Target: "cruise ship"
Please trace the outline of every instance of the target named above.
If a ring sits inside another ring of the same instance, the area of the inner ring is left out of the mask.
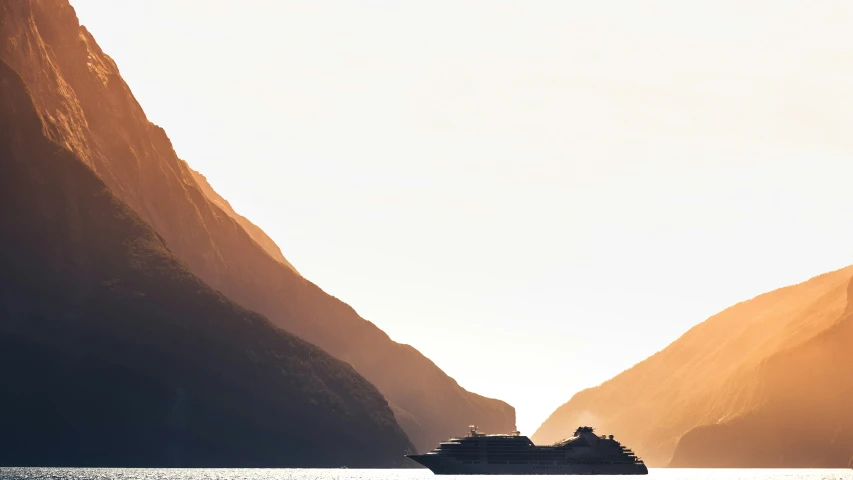
[[[455,475],[468,474],[507,474],[511,475],[554,474],[558,475],[577,474],[631,475],[649,473],[643,461],[630,450],[609,436],[597,436],[591,427],[579,427],[572,436],[551,446],[536,446],[527,436],[523,436],[517,431],[510,434],[488,435],[478,432],[476,426],[471,426],[467,437],[453,438],[443,442],[434,450],[425,454],[406,456],[428,468],[434,473]]]

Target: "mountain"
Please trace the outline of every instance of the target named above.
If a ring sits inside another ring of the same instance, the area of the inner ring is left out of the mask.
[[[111,191],[70,149],[49,139],[53,126],[37,108],[18,73],[0,59],[0,266],[0,433],[0,465],[77,466],[399,466],[412,447],[380,392],[349,366],[312,345],[271,325],[266,319],[235,304],[206,285],[169,251],[161,237]]]
[[[176,155],[164,130],[149,122],[110,57],[103,53],[90,33],[79,22],[67,0],[0,0],[0,57],[21,75],[45,119],[48,137],[67,148],[96,173],[116,196],[126,203],[156,230],[169,248],[194,274],[235,302],[267,317],[270,321],[347,362],[375,385],[388,400],[399,422],[420,452],[451,435],[464,433],[468,424],[476,423],[487,432],[507,432],[515,429],[515,410],[505,403],[468,392],[412,347],[394,342],[380,329],[357,314],[350,306],[331,296],[297,273],[270,245],[267,238],[244,221]],[[228,68],[227,59],[223,59],[223,68]]]
[[[663,350],[599,386],[580,392],[548,418],[532,438],[541,443],[564,437],[578,423],[590,423],[621,438],[653,466],[702,467],[846,467],[853,456],[853,409],[848,408],[853,394],[853,375],[848,374],[853,362],[853,322],[850,301],[852,266],[736,304],[696,326]]]
[[[761,407],[726,422],[698,427],[690,430],[679,440],[670,466],[692,466],[715,467],[722,466],[755,467],[813,467],[834,468],[853,467],[853,410],[850,403],[853,398],[853,382],[850,371],[853,364],[853,315],[848,315],[827,330],[800,345],[770,357],[757,373],[758,386],[756,404]]]
[[[187,165],[187,168],[194,179],[205,196],[238,224],[269,256],[283,264],[298,274],[298,271],[288,262],[275,242],[261,229],[249,220],[243,216],[234,211],[229,202],[218,194],[210,185],[205,177],[200,173],[194,170]]]

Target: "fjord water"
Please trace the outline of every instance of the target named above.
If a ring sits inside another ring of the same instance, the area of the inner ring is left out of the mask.
[[[493,476],[436,476],[426,469],[239,469],[177,469],[87,468],[0,468],[0,480],[185,480],[387,480],[420,480],[434,478],[446,480],[459,479],[467,480],[497,478]],[[853,480],[853,470],[847,469],[650,469],[648,476],[635,477],[647,480]],[[622,476],[594,476],[598,479],[635,478]],[[566,478],[572,476],[536,476],[536,478]],[[503,479],[520,478],[517,476],[499,476]]]

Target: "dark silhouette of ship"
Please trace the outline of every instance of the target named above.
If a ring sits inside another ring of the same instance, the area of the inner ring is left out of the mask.
[[[517,431],[510,434],[488,435],[477,432],[477,426],[471,426],[467,437],[453,438],[441,443],[437,448],[426,454],[406,456],[430,469],[434,474],[505,474],[518,475],[541,474],[593,474],[618,475],[647,474],[648,470],[641,459],[611,436],[597,436],[592,427],[578,427],[573,436],[551,446],[536,446],[527,436],[523,436]]]

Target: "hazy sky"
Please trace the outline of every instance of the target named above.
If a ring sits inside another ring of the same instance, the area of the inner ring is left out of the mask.
[[[657,351],[712,313],[760,293],[850,264],[853,257],[850,187],[853,180],[853,4],[810,1],[625,2],[591,1],[281,1],[72,0],[81,20],[113,58],[151,120],[165,128],[181,157],[203,173],[224,197],[272,236],[298,270],[400,341],[415,346],[468,389],[514,404],[522,432],[530,434],[553,410],[580,389],[595,385]]]

